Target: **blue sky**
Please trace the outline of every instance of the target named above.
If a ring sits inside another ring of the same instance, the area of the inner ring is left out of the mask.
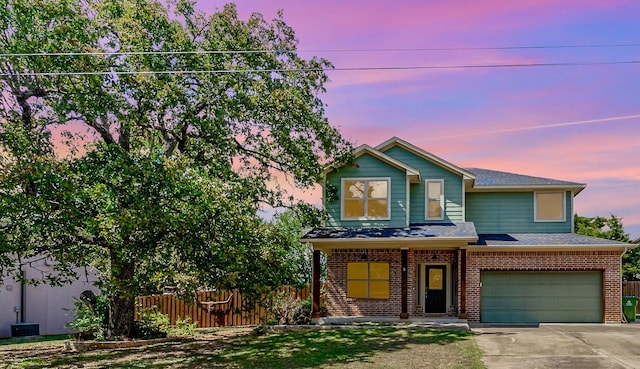
[[[332,61],[336,68],[375,68],[367,71],[332,70],[324,99],[330,122],[355,144],[377,145],[394,135],[460,166],[485,168],[585,183],[588,187],[576,197],[576,212],[585,216],[614,214],[623,218],[626,232],[634,238],[640,237],[640,44],[640,1],[498,1],[464,0],[452,2],[415,0],[409,1],[363,1],[237,0],[236,4],[242,18],[247,18],[251,12],[259,12],[271,20],[281,8],[285,21],[295,29],[302,56],[322,56]],[[198,8],[209,13],[223,6],[224,2],[199,0]],[[317,190],[304,195],[317,204],[321,196]],[[487,67],[497,65],[522,65],[506,67]]]

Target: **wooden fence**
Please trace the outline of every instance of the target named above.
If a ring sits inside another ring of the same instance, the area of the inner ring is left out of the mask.
[[[231,291],[211,292],[201,292],[197,294],[197,301],[186,301],[178,298],[172,294],[141,296],[136,298],[136,317],[141,309],[153,309],[169,316],[172,326],[180,318],[190,317],[190,322],[197,322],[197,328],[205,328],[227,326],[241,326],[262,324],[271,318],[271,312],[265,307],[257,304],[249,311],[244,311],[243,306],[246,302],[237,290]],[[287,293],[294,298],[304,300],[310,296],[311,290],[309,286],[302,288],[297,288],[285,286],[279,291]]]

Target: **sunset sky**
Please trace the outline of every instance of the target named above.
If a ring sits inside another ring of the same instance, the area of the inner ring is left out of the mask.
[[[338,69],[328,73],[331,79],[324,96],[329,121],[355,144],[376,145],[395,135],[462,167],[478,167],[586,183],[588,187],[576,197],[576,211],[583,216],[620,216],[632,238],[640,237],[640,15],[640,1],[609,0],[435,1],[418,0],[402,1],[365,1],[237,0],[236,4],[243,20],[252,12],[260,12],[268,19],[274,18],[278,9],[283,9],[285,21],[296,30],[301,55],[326,57]],[[208,13],[223,6],[224,2],[199,0],[198,7]],[[317,191],[307,195],[317,204],[321,199]]]

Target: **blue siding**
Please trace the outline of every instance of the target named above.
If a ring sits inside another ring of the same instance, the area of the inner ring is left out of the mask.
[[[534,192],[500,193],[466,193],[466,220],[474,223],[478,234],[513,233],[568,233],[572,232],[573,197],[571,191],[566,191],[566,222],[534,222]]]
[[[430,179],[444,179],[445,214],[444,220],[438,221],[429,220],[428,223],[439,222],[457,222],[464,221],[463,195],[462,178],[461,176],[401,148],[396,146],[384,152],[386,154],[420,171],[422,180],[420,184],[410,184],[410,223],[423,223],[427,222],[425,219],[425,180]]]
[[[326,222],[326,227],[404,227],[408,225],[406,213],[407,209],[406,198],[406,173],[368,154],[364,154],[353,162],[358,165],[342,167],[327,174],[326,183],[335,186],[338,190],[338,199],[331,202],[325,202],[325,208],[327,211],[329,218]],[[342,199],[341,178],[376,178],[384,177],[391,179],[390,200],[391,220],[355,220],[341,221],[341,201]]]

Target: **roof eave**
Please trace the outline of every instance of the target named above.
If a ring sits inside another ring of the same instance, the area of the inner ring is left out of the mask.
[[[359,243],[361,242],[365,243],[369,242],[374,243],[378,243],[392,242],[399,243],[408,242],[412,243],[419,242],[477,242],[479,237],[441,237],[435,236],[433,237],[406,237],[402,238],[396,237],[383,237],[361,238],[354,237],[350,238],[349,237],[343,238],[301,238],[299,242],[308,243],[337,243],[354,242]]]
[[[489,192],[496,191],[500,192],[511,191],[554,190],[568,190],[572,191],[576,195],[586,188],[586,184],[564,185],[559,184],[557,185],[481,185],[479,186],[475,185],[468,190],[468,192]]]
[[[470,244],[465,248],[469,251],[485,251],[489,252],[500,251],[574,251],[578,250],[599,251],[617,251],[624,251],[630,248],[627,244],[597,244],[593,245],[577,244],[555,245],[476,245]]]

